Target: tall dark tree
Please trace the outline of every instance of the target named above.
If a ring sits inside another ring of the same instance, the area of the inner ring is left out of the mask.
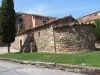
[[[15,15],[14,4],[13,0],[2,0],[1,11],[1,17],[3,29],[3,42],[8,44],[8,53],[10,53],[10,43],[14,42],[15,38],[16,29],[15,26]]]
[[[0,47],[2,45],[2,41],[3,35],[2,36],[3,30],[3,28],[1,18],[1,11],[0,12]],[[0,9],[1,10],[1,6]]]

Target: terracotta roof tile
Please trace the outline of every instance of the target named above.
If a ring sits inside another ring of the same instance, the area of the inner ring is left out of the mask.
[[[71,16],[64,16],[66,17],[55,19],[57,20],[50,21],[45,24],[43,24],[32,29],[26,30],[15,35],[19,35],[25,33],[29,31],[31,31],[37,28],[48,25],[53,25],[54,28],[60,28],[58,27],[68,26],[81,25],[92,25],[97,26],[93,23],[80,23],[70,15]]]

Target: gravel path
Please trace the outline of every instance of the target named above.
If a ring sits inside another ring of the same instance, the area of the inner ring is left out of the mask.
[[[0,54],[8,53],[8,48],[6,47],[0,47]],[[18,52],[20,51],[18,50],[12,49],[10,48],[11,53]]]
[[[100,44],[95,43],[95,47],[98,49],[100,49]]]

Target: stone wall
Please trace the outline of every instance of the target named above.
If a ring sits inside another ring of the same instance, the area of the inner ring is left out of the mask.
[[[17,36],[16,35],[15,41],[11,44],[11,48],[19,50],[21,49],[20,45],[20,41],[22,41],[22,45],[23,45],[27,37],[27,34],[22,35],[24,34]]]
[[[27,30],[23,32],[16,34],[16,36],[15,41],[11,44],[11,48],[16,49],[22,51],[23,51],[24,48],[24,50],[28,49],[29,52],[30,48],[29,50],[30,46],[30,39],[35,37],[32,36],[31,38],[31,33],[32,35],[33,31],[32,29],[29,30]],[[33,42],[32,40],[31,42]],[[27,48],[26,49],[26,47],[27,47]]]
[[[73,52],[82,52],[95,50],[94,38],[94,34],[93,33],[94,27],[91,25],[75,25],[73,26],[65,26],[57,28],[54,29],[55,33],[55,37],[56,49],[57,54],[58,53]]]
[[[79,24],[72,16],[68,16],[60,19],[57,19],[51,22],[49,22],[45,24],[34,28],[17,34],[15,41],[11,46],[12,48],[20,50],[20,48],[22,52],[27,51],[25,52],[30,51],[32,52],[34,49],[34,51],[43,52],[56,52],[58,53],[79,52],[91,51],[95,50],[94,37],[94,33],[93,35],[95,26],[94,24]],[[33,40],[33,41],[31,40],[32,38]],[[21,44],[22,41],[22,46]]]
[[[44,25],[46,26],[42,26],[38,28],[34,29],[34,39],[36,43],[38,53],[39,52],[43,52],[41,51],[46,52],[55,52],[54,42],[53,29],[51,25]]]

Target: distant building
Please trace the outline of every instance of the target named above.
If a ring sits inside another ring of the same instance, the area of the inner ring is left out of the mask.
[[[25,30],[31,29],[35,27],[39,26],[46,23],[46,22],[51,21],[57,19],[55,17],[41,16],[42,15],[30,14],[24,13],[18,12],[20,13],[16,13],[16,26],[17,32],[19,32]]]
[[[100,18],[100,10],[98,11],[96,11],[94,12],[81,17],[77,18],[78,21],[82,23],[82,22],[85,23],[88,21],[90,21]]]

